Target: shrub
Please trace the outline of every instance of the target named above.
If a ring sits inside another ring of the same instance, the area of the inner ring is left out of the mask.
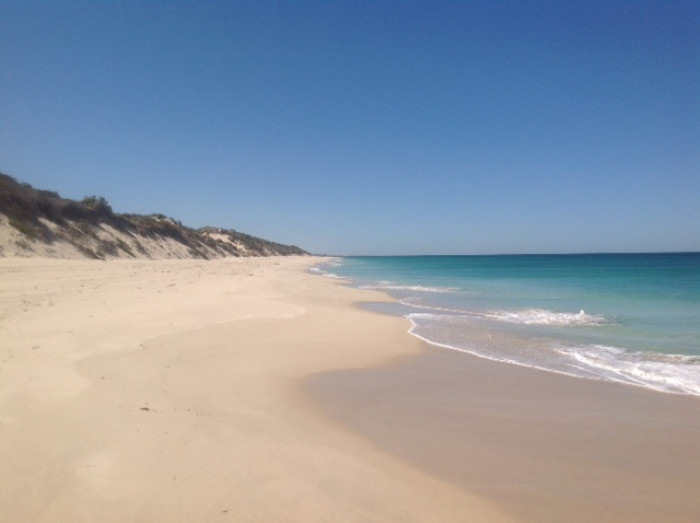
[[[9,219],[9,224],[28,238],[33,240],[37,238],[37,233],[35,229],[30,224],[18,221],[14,219]]]

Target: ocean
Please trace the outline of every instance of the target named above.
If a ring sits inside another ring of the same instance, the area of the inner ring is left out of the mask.
[[[700,253],[643,254],[353,257],[334,258],[312,270],[327,276],[348,279],[352,286],[385,291],[397,300],[397,304],[367,304],[375,311],[405,316],[411,322],[410,333],[434,345],[502,362],[536,368],[582,378],[613,381],[669,393],[700,395]]]

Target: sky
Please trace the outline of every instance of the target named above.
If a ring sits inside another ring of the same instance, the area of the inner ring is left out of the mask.
[[[348,255],[700,251],[700,1],[368,1],[72,1],[0,0],[0,172],[69,198],[103,195],[117,212],[166,214],[192,227],[217,226],[299,246],[314,253]]]

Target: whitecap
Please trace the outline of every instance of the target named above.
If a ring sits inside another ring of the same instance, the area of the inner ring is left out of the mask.
[[[582,310],[578,313],[562,312],[557,312],[544,309],[525,309],[516,311],[490,311],[482,314],[484,317],[499,321],[529,325],[553,325],[562,326],[571,325],[575,326],[594,325],[603,325],[612,323],[601,315],[589,314]]]

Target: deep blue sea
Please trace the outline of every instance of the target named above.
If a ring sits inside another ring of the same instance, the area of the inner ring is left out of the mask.
[[[434,345],[465,352],[493,360],[537,368],[583,378],[614,381],[666,392],[700,395],[700,253],[648,254],[356,257],[335,258],[313,270],[329,276],[347,278],[355,286],[386,291],[398,300],[398,305],[375,305],[376,310],[406,316],[410,321],[412,334]]]

